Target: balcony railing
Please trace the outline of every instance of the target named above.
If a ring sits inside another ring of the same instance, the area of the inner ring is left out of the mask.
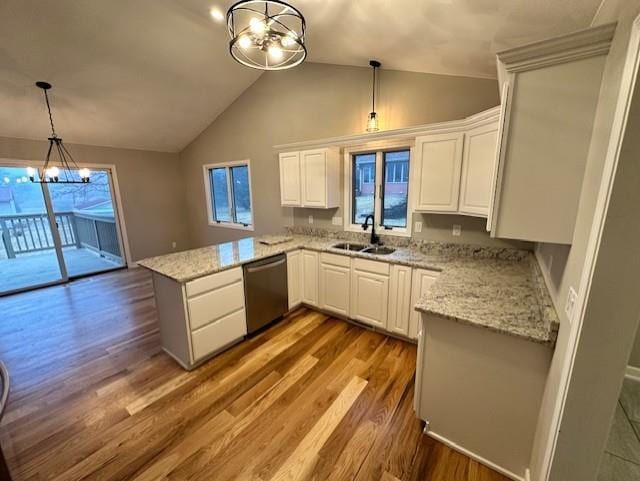
[[[111,216],[96,215],[71,211],[56,213],[55,219],[60,237],[62,247],[88,248],[104,256],[121,259],[121,255],[115,219]],[[19,255],[56,248],[55,247],[47,214],[20,214],[0,215],[0,230],[2,237],[2,243],[7,258],[11,259]]]

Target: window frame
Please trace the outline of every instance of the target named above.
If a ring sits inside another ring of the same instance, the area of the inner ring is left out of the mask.
[[[208,225],[212,227],[218,227],[249,231],[255,231],[255,220],[253,202],[250,159],[243,160],[205,164],[203,166],[203,171],[207,209],[207,217]],[[237,217],[235,209],[235,202],[232,181],[232,167],[247,166],[249,198],[251,213],[251,223],[247,225],[234,221]],[[232,221],[215,220],[213,187],[211,180],[211,170],[222,168],[226,169],[227,195]]]
[[[415,142],[413,138],[394,141],[373,142],[362,145],[352,146],[344,149],[344,193],[343,226],[346,231],[363,232],[361,225],[352,223],[354,206],[352,200],[354,183],[353,166],[353,156],[363,154],[375,154],[376,158],[375,165],[374,212],[375,227],[378,233],[382,235],[389,235],[411,237],[412,229],[414,176]],[[407,194],[407,225],[404,229],[397,227],[387,228],[381,225],[382,215],[384,177],[383,166],[384,152],[398,152],[396,151],[409,150],[409,164]]]

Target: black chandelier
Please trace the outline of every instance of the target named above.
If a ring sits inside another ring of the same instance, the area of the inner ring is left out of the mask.
[[[227,23],[230,40],[229,46],[230,52],[234,59],[244,65],[255,69],[266,70],[282,70],[294,67],[302,63],[308,54],[304,43],[305,29],[305,19],[299,10],[279,0],[242,0],[231,6],[227,13]]]
[[[63,143],[62,138],[58,137],[55,131],[48,95],[48,90],[53,87],[49,82],[39,81],[34,85],[43,90],[52,132],[48,139],[49,145],[44,165],[42,169],[35,169],[31,167],[27,168],[29,179],[35,183],[67,183],[71,184],[80,183],[90,183],[90,173],[89,169],[79,167]],[[58,161],[52,161],[52,152],[58,156]],[[77,174],[73,172],[77,170]]]

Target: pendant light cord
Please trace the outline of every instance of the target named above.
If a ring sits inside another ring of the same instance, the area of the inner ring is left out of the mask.
[[[57,137],[57,135],[55,131],[53,119],[49,101],[47,91],[46,89],[43,89],[49,117],[52,131],[52,137]]]

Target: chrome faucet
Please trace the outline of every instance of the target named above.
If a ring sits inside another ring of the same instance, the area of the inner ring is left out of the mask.
[[[371,226],[372,228],[370,240],[370,244],[375,245],[381,245],[379,236],[375,233],[375,221],[374,216],[370,214],[366,216],[364,223],[362,225],[363,230],[367,230],[369,226],[368,222],[370,218],[371,220]]]

